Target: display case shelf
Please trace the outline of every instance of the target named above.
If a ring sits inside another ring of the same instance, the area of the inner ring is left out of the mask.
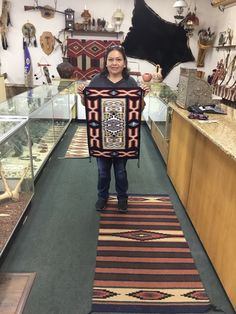
[[[168,86],[162,83],[150,83],[150,93],[145,98],[146,106],[143,112],[143,117],[151,131],[151,134],[165,162],[167,162],[168,150],[169,137],[171,124],[171,120],[172,110],[168,104],[168,97],[161,97],[161,95],[165,95],[160,91],[164,88]]]
[[[31,149],[31,141],[29,137],[29,127],[27,118],[22,118],[10,117],[4,116],[6,117],[0,117],[0,131],[1,135],[0,140],[0,255],[1,257],[11,237],[24,214],[33,196],[34,190],[33,167]],[[27,152],[29,159],[25,160],[20,158],[22,151]]]
[[[43,85],[34,88],[9,99],[4,102],[0,103],[0,115],[19,117],[27,117],[29,120],[29,129],[32,146],[32,159],[34,177],[36,178],[55,147],[63,135],[71,120],[71,108],[75,103],[75,93],[71,93],[71,86],[75,82],[66,82],[56,81],[51,85]],[[23,149],[19,158],[22,160],[29,160],[31,156],[29,156],[28,151]]]

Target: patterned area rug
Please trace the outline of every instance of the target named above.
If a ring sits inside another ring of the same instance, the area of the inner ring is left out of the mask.
[[[87,130],[86,126],[78,126],[78,127],[73,137],[71,142],[65,155],[65,158],[88,158],[89,156],[88,146],[87,137]]]
[[[165,313],[202,313],[208,311],[211,307],[189,248],[180,226],[177,216],[168,196],[162,195],[147,195],[141,196],[135,195],[129,197],[129,206],[127,214],[117,212],[117,201],[114,196],[110,196],[107,208],[101,214],[97,251],[95,277],[93,291],[92,312]]]
[[[86,87],[84,92],[86,97],[85,98],[86,117],[88,130],[88,143],[90,155],[96,157],[104,157],[109,158],[113,157],[126,158],[139,158],[140,146],[141,105],[142,103],[142,90],[140,87],[132,88],[105,88],[107,89],[100,88]]]
[[[0,313],[5,314],[18,314],[23,313],[24,306],[26,302],[28,296],[32,287],[33,282],[35,278],[36,273],[0,273]]]

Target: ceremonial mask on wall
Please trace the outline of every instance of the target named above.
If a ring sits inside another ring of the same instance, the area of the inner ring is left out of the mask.
[[[55,41],[55,39],[51,32],[43,32],[41,36],[40,37],[40,43],[42,50],[46,53],[44,54],[50,55],[54,49]]]

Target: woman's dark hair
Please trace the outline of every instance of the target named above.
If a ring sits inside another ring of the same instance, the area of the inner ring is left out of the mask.
[[[104,67],[101,72],[102,75],[107,76],[108,74],[107,66],[106,66],[109,53],[114,50],[117,51],[119,51],[122,55],[125,62],[126,66],[123,70],[122,73],[123,78],[127,79],[129,76],[129,69],[127,68],[127,58],[125,52],[124,47],[120,45],[113,45],[109,47],[106,50],[104,58]]]

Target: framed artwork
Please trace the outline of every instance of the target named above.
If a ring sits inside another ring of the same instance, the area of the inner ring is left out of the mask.
[[[124,158],[139,158],[140,146],[141,105],[142,103],[143,91],[140,87],[134,88],[124,88],[120,89],[112,88],[98,88],[86,87],[84,91],[87,123],[88,143],[90,156],[111,158],[115,157]]]

